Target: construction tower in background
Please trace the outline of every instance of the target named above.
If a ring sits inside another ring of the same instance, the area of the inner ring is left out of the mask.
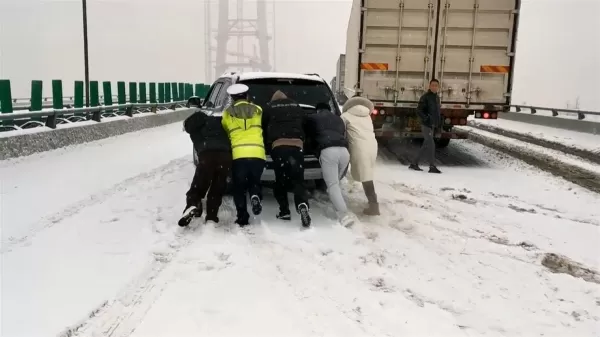
[[[214,2],[206,0],[205,7],[206,56],[205,75],[207,83],[211,83],[219,76],[227,71],[273,71],[274,55],[270,53],[274,48],[274,19],[275,5],[274,1],[268,2],[261,0],[250,1],[246,0],[219,0]],[[266,20],[269,16],[273,20]]]

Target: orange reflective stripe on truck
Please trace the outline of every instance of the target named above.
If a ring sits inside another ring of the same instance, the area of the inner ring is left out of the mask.
[[[361,63],[360,68],[363,70],[370,70],[383,71],[387,71],[389,68],[388,63]]]
[[[510,66],[498,65],[481,65],[480,68],[480,72],[483,73],[509,73],[510,71]]]

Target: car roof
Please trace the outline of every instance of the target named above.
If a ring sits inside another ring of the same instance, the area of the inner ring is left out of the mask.
[[[225,74],[220,77],[229,77],[236,78],[236,82],[239,82],[247,80],[260,79],[296,79],[314,81],[322,83],[325,83],[325,80],[319,76],[315,74],[302,74],[294,73],[272,72],[244,72],[240,73],[231,73]]]

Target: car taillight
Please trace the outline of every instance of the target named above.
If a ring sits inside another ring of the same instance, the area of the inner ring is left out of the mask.
[[[371,112],[372,115],[377,115],[378,113],[379,112],[375,109],[374,108]]]

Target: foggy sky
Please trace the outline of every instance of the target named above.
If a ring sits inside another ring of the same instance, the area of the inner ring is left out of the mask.
[[[205,82],[204,2],[200,0],[88,0],[88,17],[90,49],[90,75],[92,80],[104,81]],[[563,107],[568,100],[573,104],[579,95],[581,109],[600,109],[600,91],[596,83],[600,75],[600,0],[524,0],[519,36],[513,103]],[[50,96],[50,79],[63,79],[65,96],[71,95],[73,80],[83,80],[83,52],[81,6],[80,0],[0,0],[0,78],[12,79],[14,97],[29,97],[30,80],[44,80],[45,95]],[[292,1],[278,0],[276,9],[274,41],[270,58],[279,71],[320,73],[328,81],[334,76],[337,57],[345,51],[345,36],[351,2],[347,0],[329,1],[296,0]],[[269,7],[269,28],[273,26]],[[216,28],[216,15],[212,21]],[[249,47],[247,53],[253,54]]]

